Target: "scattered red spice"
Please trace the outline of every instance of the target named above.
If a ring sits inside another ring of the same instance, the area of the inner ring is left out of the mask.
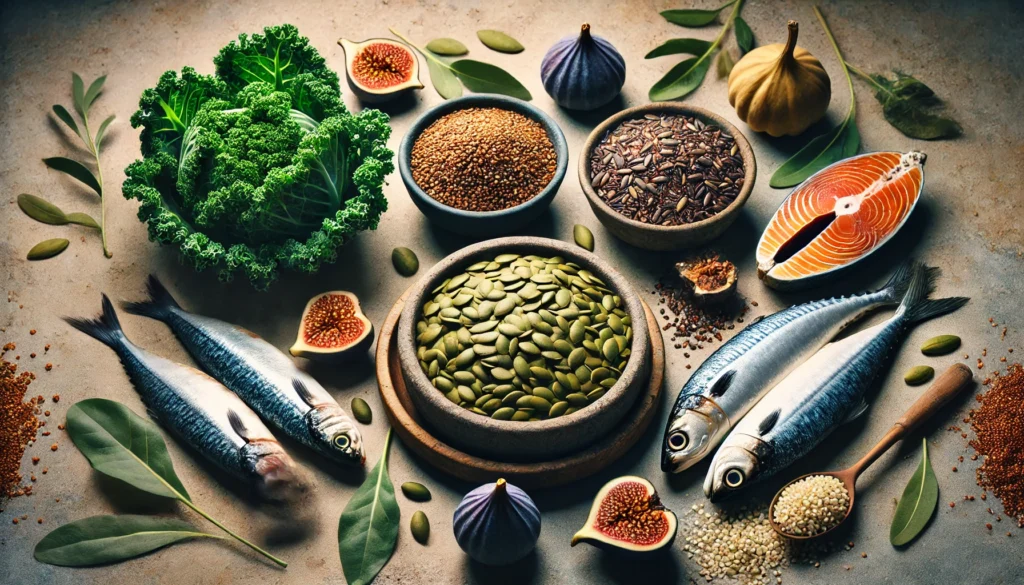
[[[33,359],[36,357],[36,353],[35,352],[31,352],[33,353],[30,353],[30,358],[34,358]]]
[[[52,363],[46,363],[45,366],[45,370],[47,371],[51,371],[53,367]]]
[[[33,456],[31,459],[33,464],[38,464],[40,460],[41,459],[37,456]]]
[[[58,445],[59,444],[55,443],[51,445],[50,449],[55,452],[56,451],[58,450]]]
[[[1015,518],[1020,526],[1024,526],[1024,435],[1020,430],[1021,420],[1024,420],[1024,367],[1017,363],[1009,367],[1006,374],[997,378],[988,391],[978,397],[979,407],[971,411],[971,425],[976,437],[969,443],[984,460],[976,472],[977,483],[1002,501],[1006,515]]]
[[[0,499],[4,499],[29,494],[32,486],[22,486],[23,477],[20,472],[21,461],[28,444],[36,438],[39,422],[35,415],[35,405],[32,399],[24,401],[29,385],[36,377],[30,372],[17,373],[17,366],[3,360],[0,364]]]
[[[986,525],[985,525],[988,530],[992,530],[993,529],[993,525],[990,523],[986,523]]]
[[[50,344],[46,344],[44,347],[44,352],[48,352],[51,347],[51,345]]]
[[[955,502],[951,502],[953,501],[949,502],[949,507],[951,508],[955,508]]]
[[[58,394],[54,394],[52,398],[52,400],[54,403],[58,403],[60,399],[60,395]]]
[[[35,329],[31,329],[29,332],[30,335],[35,335],[37,331]]]

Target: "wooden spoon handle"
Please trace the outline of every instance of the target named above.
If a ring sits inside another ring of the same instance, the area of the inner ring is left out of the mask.
[[[854,479],[894,444],[939,410],[969,384],[973,376],[971,370],[963,364],[957,363],[947,369],[912,405],[881,440],[860,460],[849,469]]]

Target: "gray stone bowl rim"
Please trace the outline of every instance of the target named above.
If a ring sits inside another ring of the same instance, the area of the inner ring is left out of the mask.
[[[514,236],[484,241],[459,250],[439,262],[413,286],[402,311],[397,330],[397,343],[400,363],[410,391],[419,394],[450,417],[458,418],[482,430],[542,436],[552,436],[561,431],[579,424],[583,424],[607,404],[626,399],[625,395],[632,391],[638,395],[646,387],[646,383],[638,383],[638,377],[647,367],[650,343],[646,315],[638,294],[626,277],[597,256],[581,248],[559,240],[537,237]],[[505,253],[549,253],[562,256],[597,274],[621,298],[632,321],[633,335],[630,360],[616,384],[598,401],[567,416],[533,422],[497,420],[470,412],[450,402],[440,390],[434,387],[420,366],[416,356],[415,327],[422,304],[431,291],[452,272],[460,272],[483,255]],[[632,401],[623,411],[623,417],[633,405]]]
[[[498,218],[519,213],[537,205],[547,205],[558,189],[567,171],[569,154],[566,139],[561,129],[553,118],[532,104],[516,98],[494,94],[475,94],[445,101],[427,110],[414,121],[400,143],[398,161],[400,175],[410,195],[440,213],[471,221],[483,218]],[[556,170],[549,184],[531,199],[512,207],[495,211],[473,211],[457,209],[437,201],[420,188],[412,176],[411,159],[413,145],[423,131],[441,117],[461,109],[490,107],[505,109],[519,113],[541,123],[551,141],[556,154]]]
[[[589,136],[580,154],[578,166],[578,172],[581,188],[593,206],[602,210],[607,216],[627,225],[633,229],[653,234],[672,235],[702,231],[738,213],[748,199],[753,189],[756,177],[756,160],[749,142],[745,136],[737,127],[721,116],[704,108],[676,102],[655,102],[626,109],[612,115],[596,127]],[[679,115],[688,115],[719,126],[734,138],[744,163],[744,185],[732,203],[716,215],[700,221],[676,226],[653,225],[628,218],[614,210],[599,196],[591,185],[590,170],[590,157],[605,133],[627,119],[639,117],[648,113],[664,113]]]

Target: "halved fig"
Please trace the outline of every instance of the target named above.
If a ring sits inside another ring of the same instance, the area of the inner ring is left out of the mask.
[[[653,485],[643,477],[626,476],[610,480],[598,493],[594,501],[586,525],[572,537],[571,546],[584,542],[606,549],[632,553],[650,553],[665,549],[671,545],[677,533],[677,519],[674,513],[664,507]]]
[[[729,261],[721,261],[716,255],[696,260],[677,263],[676,268],[680,276],[691,288],[691,292],[695,301],[703,305],[713,305],[722,303],[732,298],[735,293],[737,282],[737,273],[735,265]]]
[[[360,100],[367,103],[377,103],[391,100],[410,90],[424,88],[418,77],[418,62],[415,55],[409,47],[400,42],[388,39],[375,38],[360,42],[341,39],[337,42],[344,48],[346,56],[346,69],[348,84]]]
[[[893,236],[904,224],[919,200],[924,181],[925,154],[912,151],[904,154],[897,152],[876,152],[845,159],[821,170],[802,183],[785,199],[768,224],[758,244],[756,255],[759,276],[768,286],[778,289],[794,289],[820,281],[868,256]]]
[[[373,341],[374,334],[372,324],[361,311],[358,299],[354,294],[346,291],[331,291],[313,297],[307,304],[302,316],[296,341],[289,351],[294,356],[320,361],[330,361],[365,352]]]

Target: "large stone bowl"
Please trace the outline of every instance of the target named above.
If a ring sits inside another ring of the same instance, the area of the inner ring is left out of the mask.
[[[647,383],[650,367],[650,339],[644,311],[639,297],[629,282],[603,260],[581,248],[556,240],[532,237],[509,237],[481,242],[458,251],[438,263],[412,289],[401,316],[396,333],[399,358],[411,398],[417,411],[432,430],[452,445],[469,453],[502,461],[546,461],[578,451],[610,433],[629,411]],[[533,254],[563,257],[596,275],[622,299],[624,309],[631,319],[633,334],[630,357],[620,378],[603,397],[572,414],[540,421],[501,421],[466,410],[451,402],[440,389],[435,388],[422,369],[417,357],[416,324],[421,318],[423,304],[434,297],[432,291],[448,277],[462,272],[475,262],[492,258],[503,253]]]

